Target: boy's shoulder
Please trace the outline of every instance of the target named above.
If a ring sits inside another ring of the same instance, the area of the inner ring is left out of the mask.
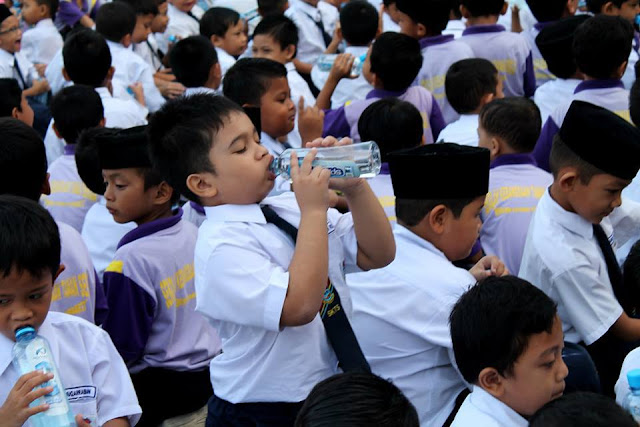
[[[103,339],[109,335],[103,329],[88,321],[80,317],[60,312],[53,311],[49,311],[45,322],[39,331],[49,340],[53,339],[57,339],[63,334],[65,341],[84,342],[90,343],[94,341]],[[82,348],[79,344],[75,350]]]
[[[464,401],[451,425],[453,427],[465,427],[475,425],[480,425],[484,427],[499,427],[508,425],[514,427],[527,426],[528,422],[514,410],[478,386],[473,386],[473,391]]]
[[[108,271],[122,272],[123,266],[127,264],[136,264],[140,262],[146,265],[152,264],[149,254],[153,252],[155,261],[161,265],[164,260],[157,259],[163,256],[171,257],[176,255],[175,250],[184,246],[195,246],[198,230],[192,223],[183,219],[181,213],[180,218],[172,217],[168,219],[141,225],[128,232],[120,241],[114,256],[115,261],[110,264]],[[121,263],[118,270],[117,263]]]

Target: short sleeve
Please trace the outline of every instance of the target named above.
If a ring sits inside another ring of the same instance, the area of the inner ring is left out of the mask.
[[[590,345],[604,335],[622,314],[623,310],[613,294],[610,283],[602,283],[594,273],[594,266],[586,264],[582,264],[564,271],[552,279],[555,291],[562,302],[569,319],[562,319],[569,322],[575,329],[586,344]]]
[[[344,214],[340,214],[335,210],[331,209],[328,214],[330,219],[334,224],[335,228],[335,232],[340,239],[344,249],[345,274],[356,273],[363,270],[357,265],[358,244],[354,228],[353,219],[351,213]]]

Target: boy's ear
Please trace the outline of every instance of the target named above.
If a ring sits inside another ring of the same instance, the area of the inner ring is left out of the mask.
[[[106,123],[106,118],[103,117],[100,121],[97,127],[105,127]]]
[[[51,193],[51,189],[49,180],[50,178],[50,174],[48,173],[46,173],[45,179],[42,185],[41,192],[41,194],[46,195],[50,195]]]
[[[504,395],[504,378],[500,375],[496,369],[491,367],[487,367],[482,370],[478,376],[478,380],[477,382],[479,386],[496,398],[499,399]]]
[[[579,176],[577,168],[573,167],[567,167],[561,169],[558,173],[558,180],[557,178],[558,186],[561,191],[566,193],[570,192],[574,189],[577,184],[579,180]]]
[[[132,33],[129,33],[122,38],[120,42],[122,45],[128,48],[132,43]]]
[[[110,81],[112,80],[115,73],[115,67],[111,65],[107,73],[106,78],[107,79]]]
[[[283,52],[284,52],[286,56],[288,61],[292,61],[295,56],[296,50],[296,45],[292,44],[290,44],[285,48]]]
[[[483,95],[480,101],[480,107],[481,107],[489,103],[493,100],[494,100],[496,95],[492,93],[487,93]]]
[[[52,281],[54,284],[56,280],[59,276],[66,268],[67,267],[63,264],[60,264],[58,269],[53,278],[52,277]]]
[[[464,5],[460,5],[459,9],[461,14],[465,19],[469,19],[471,16],[469,10]]]
[[[427,36],[427,30],[425,26],[423,24],[419,23],[418,22],[417,29],[417,34],[419,38],[423,38]]]
[[[57,138],[62,139],[63,139],[59,131],[55,122],[53,122],[52,127]]]
[[[209,173],[199,173],[195,174],[192,174],[187,177],[186,182],[187,188],[193,193],[201,199],[210,199],[218,195],[218,191],[213,174]]]
[[[565,8],[565,14],[568,16],[574,16],[577,11],[579,2],[576,0],[567,0],[567,2]]]
[[[223,43],[223,38],[219,36],[215,35],[210,36],[210,40],[214,47],[216,47],[221,48]]]
[[[610,15],[617,15],[619,9],[612,1],[608,1],[601,6],[601,10],[599,11],[603,14]]]
[[[499,139],[495,137],[491,137],[489,150],[490,152],[491,158],[494,158],[501,154],[503,150],[503,146],[504,142],[503,142]]]
[[[621,79],[625,72],[628,64],[628,61],[624,61],[617,69],[616,71],[616,75],[612,77],[619,79]]]
[[[430,228],[437,234],[442,234],[445,230],[448,221],[448,217],[450,213],[449,209],[444,205],[437,205],[429,212],[425,218],[427,221]]]
[[[50,8],[46,5],[44,4],[42,4],[38,6],[41,16],[50,16]]]
[[[500,15],[505,15],[509,9],[509,3],[508,3],[505,1],[503,5],[503,7],[500,13]]]
[[[66,68],[63,67],[62,70],[62,74],[65,80],[68,81],[72,81],[66,69]]]
[[[157,187],[155,194],[153,203],[156,205],[161,205],[170,202],[173,195],[173,189],[166,181],[162,181]]]
[[[19,120],[20,112],[21,111],[17,108],[19,107],[14,107],[11,112],[11,117]]]

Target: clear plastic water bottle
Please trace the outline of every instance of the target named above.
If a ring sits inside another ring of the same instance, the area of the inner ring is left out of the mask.
[[[318,57],[316,64],[319,70],[326,72],[330,71],[338,55],[336,54],[323,54]],[[366,54],[354,58],[354,60],[351,71],[351,76],[357,77],[361,74],[364,62],[366,58]]]
[[[635,369],[627,372],[627,377],[630,389],[630,394],[626,397],[624,407],[632,416],[636,422],[640,423],[640,369]]]
[[[16,342],[13,348],[13,364],[22,376],[36,370],[46,373],[53,373],[54,377],[49,381],[39,386],[39,388],[53,386],[52,392],[34,401],[30,406],[37,406],[45,403],[50,405],[48,410],[30,417],[29,422],[34,427],[75,427],[76,423],[66,396],[65,390],[63,386],[51,352],[50,346],[45,338],[36,334],[34,328],[29,326],[18,329],[15,334]]]
[[[371,178],[375,176],[380,172],[381,166],[381,157],[379,148],[375,142],[370,141],[356,144],[340,146],[316,148],[317,152],[316,156],[313,162],[313,166],[320,166],[330,170],[332,178]],[[298,157],[298,162],[301,165],[306,154],[312,150],[308,148],[297,148],[295,149],[287,149],[279,156],[274,159],[271,165],[271,170],[275,175],[280,175],[285,179],[290,179],[290,162],[291,152],[295,151]]]

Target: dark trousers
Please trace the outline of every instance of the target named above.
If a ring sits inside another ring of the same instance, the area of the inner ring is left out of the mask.
[[[209,401],[206,427],[293,427],[297,415],[304,402],[293,403],[281,402],[257,403],[245,403],[233,404],[217,397],[214,394]]]
[[[143,413],[137,426],[141,427],[150,426],[157,426],[167,419],[190,413],[202,408],[213,394],[209,374],[209,369],[198,371],[177,371],[160,368],[147,368],[142,371],[131,376]]]

